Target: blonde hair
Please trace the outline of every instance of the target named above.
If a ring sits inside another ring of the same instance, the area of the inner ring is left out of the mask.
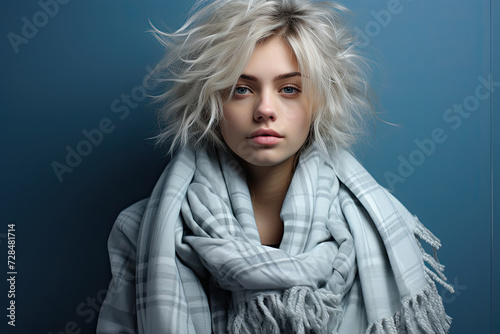
[[[155,98],[161,105],[159,112],[162,129],[157,138],[158,143],[170,143],[169,154],[179,147],[188,146],[221,147],[225,145],[217,128],[222,115],[224,99],[231,95],[238,79],[251,57],[256,46],[271,36],[279,35],[289,44],[297,59],[301,73],[310,80],[305,80],[304,91],[314,101],[313,120],[309,137],[305,146],[315,142],[324,153],[351,146],[364,127],[363,114],[372,108],[368,94],[367,65],[354,48],[356,41],[344,22],[343,16],[349,11],[340,4],[332,2],[315,3],[311,1],[291,0],[216,0],[210,2],[198,1],[192,9],[192,15],[181,28],[172,33],[163,32],[153,27],[153,33],[166,48],[165,56],[153,71],[152,76],[167,84],[167,90]]]

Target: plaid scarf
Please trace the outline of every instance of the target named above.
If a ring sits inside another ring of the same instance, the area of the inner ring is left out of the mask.
[[[171,162],[159,180],[150,198],[118,218],[109,240],[113,277],[108,294],[101,310],[97,333],[337,333],[447,333],[451,320],[446,314],[434,280],[452,290],[442,272],[444,267],[425,252],[418,240],[424,240],[437,249],[440,242],[391,195],[374,180],[352,155],[344,151],[338,153],[333,163],[325,161],[314,145],[302,153],[279,215],[284,223],[284,234],[279,249],[261,245],[244,172],[231,154],[221,150],[216,155],[203,151],[182,150]],[[135,248],[133,254],[125,251],[124,234]],[[129,280],[135,275],[135,284]]]

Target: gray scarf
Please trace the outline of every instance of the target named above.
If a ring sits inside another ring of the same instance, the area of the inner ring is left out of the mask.
[[[330,333],[447,333],[452,320],[446,314],[434,280],[452,290],[442,272],[444,267],[425,253],[419,241],[424,240],[437,249],[440,242],[389,193],[379,185],[349,153],[342,151],[337,154],[335,163],[324,160],[315,146],[302,153],[284,202],[280,216],[284,224],[284,234],[279,249],[261,245],[252,209],[251,200],[243,171],[231,154],[221,151],[214,155],[203,151],[181,151],[173,160],[158,182],[143,214],[138,235],[136,265],[137,321],[139,333]]]

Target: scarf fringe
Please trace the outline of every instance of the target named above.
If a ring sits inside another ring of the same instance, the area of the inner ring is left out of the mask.
[[[429,282],[429,284],[418,294],[404,303],[402,309],[393,316],[384,318],[370,325],[365,333],[370,334],[396,334],[400,333],[417,334],[423,333],[432,334],[444,334],[448,333],[452,319],[445,312],[442,300],[433,282]]]
[[[441,247],[441,243],[439,239],[419,221],[417,217],[415,216],[417,224],[415,228],[414,233],[416,237],[418,246],[422,255],[423,261],[428,264],[431,268],[425,265],[424,266],[425,273],[434,281],[440,284],[445,288],[451,293],[455,292],[453,287],[451,284],[447,283],[447,279],[444,273],[445,266],[439,263],[437,256],[437,250]],[[432,247],[433,251],[433,256],[427,253],[423,247],[419,239],[423,240]],[[434,269],[434,271],[430,269]]]
[[[415,217],[417,223],[414,232],[424,262],[428,264],[430,268],[424,264],[424,269],[429,283],[423,290],[412,298],[403,303],[403,308],[393,316],[384,318],[370,325],[365,333],[370,334],[396,334],[400,333],[417,334],[424,332],[430,334],[446,334],[449,330],[451,324],[452,318],[446,315],[442,300],[436,288],[435,282],[439,283],[450,292],[454,294],[454,289],[452,285],[446,282],[447,279],[444,273],[445,266],[439,263],[437,256],[437,251],[441,246],[440,240]],[[433,251],[433,256],[427,253],[419,240],[424,241],[432,247]]]
[[[342,310],[340,306],[340,297],[325,289],[314,290],[308,287],[298,286],[286,290],[283,294],[261,295],[240,304],[229,312],[228,327],[228,333],[254,334],[259,333],[273,334],[288,333],[304,334],[309,333],[326,333],[328,328],[337,328],[341,318]]]

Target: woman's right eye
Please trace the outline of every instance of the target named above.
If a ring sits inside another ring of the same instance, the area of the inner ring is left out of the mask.
[[[236,87],[235,90],[235,94],[242,95],[248,94],[250,92],[249,88],[245,87]]]

